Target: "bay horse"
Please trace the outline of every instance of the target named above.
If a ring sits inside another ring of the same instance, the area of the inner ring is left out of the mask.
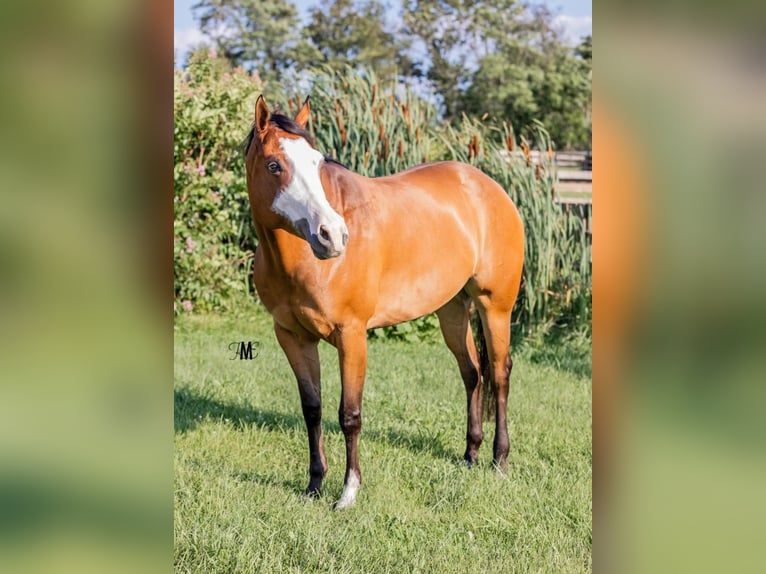
[[[256,101],[254,123],[245,144],[247,186],[254,224],[259,242],[254,261],[254,282],[259,298],[273,317],[276,337],[296,377],[308,434],[310,479],[305,494],[318,495],[328,468],[324,453],[318,342],[323,339],[338,349],[342,391],[338,418],[346,443],[346,469],[343,493],[335,508],[353,506],[362,480],[356,445],[362,425],[362,398],[367,358],[367,330],[396,324],[436,312],[445,342],[457,360],[467,396],[466,463],[475,463],[482,439],[482,381],[496,394],[494,464],[504,472],[509,445],[506,417],[511,360],[509,354],[511,313],[519,290],[524,254],[524,232],[518,210],[500,185],[472,166],[455,162],[439,162],[420,165],[394,175],[371,179],[355,173],[319,153],[305,127],[311,115],[308,97],[294,119],[270,111],[262,96]],[[479,313],[486,350],[481,366],[469,319],[471,300]]]

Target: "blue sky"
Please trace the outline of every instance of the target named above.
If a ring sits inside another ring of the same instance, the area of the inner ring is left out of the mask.
[[[558,20],[571,44],[583,36],[592,33],[592,5],[591,0],[532,0],[532,3],[548,4],[558,15]],[[204,42],[204,37],[198,29],[193,17],[191,7],[199,0],[174,0],[174,45],[178,52],[178,61],[185,61],[185,54],[189,47]],[[319,4],[321,0],[292,0],[297,7],[302,17],[306,16],[310,7]],[[393,0],[390,4],[395,11],[401,5],[397,0]]]

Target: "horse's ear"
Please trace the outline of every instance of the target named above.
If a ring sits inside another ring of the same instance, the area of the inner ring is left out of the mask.
[[[256,103],[254,124],[256,129],[259,133],[266,129],[270,117],[270,113],[267,105],[262,95],[259,95]]]
[[[310,117],[310,110],[309,99],[308,95],[304,102],[302,107],[297,114],[295,118],[295,122],[305,129]]]

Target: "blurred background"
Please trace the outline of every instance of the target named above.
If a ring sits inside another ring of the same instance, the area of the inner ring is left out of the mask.
[[[594,485],[595,563],[643,572],[759,571],[760,519],[766,509],[763,405],[766,368],[763,327],[765,274],[763,219],[766,196],[759,171],[766,149],[766,69],[762,3],[697,3],[597,5],[600,51],[594,103],[595,146],[601,162],[594,183],[594,201],[597,205],[594,288],[598,302],[595,314],[594,415],[595,480]]]

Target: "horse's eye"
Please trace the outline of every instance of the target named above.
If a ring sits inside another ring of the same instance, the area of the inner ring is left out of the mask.
[[[275,175],[281,172],[281,165],[276,161],[271,161],[267,163],[267,168],[270,173]]]

